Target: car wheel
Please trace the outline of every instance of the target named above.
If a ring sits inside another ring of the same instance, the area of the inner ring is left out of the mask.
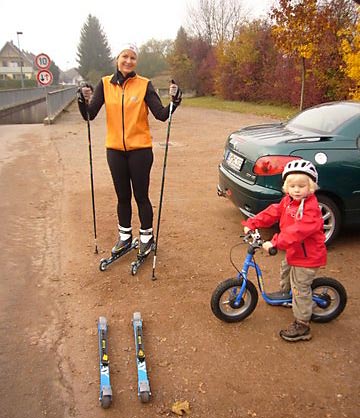
[[[324,223],[325,242],[327,246],[332,243],[337,236],[340,230],[341,224],[341,213],[337,205],[331,199],[326,196],[322,195],[317,196],[321,210]]]

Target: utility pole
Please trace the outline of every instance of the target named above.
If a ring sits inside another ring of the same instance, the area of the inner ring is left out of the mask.
[[[24,86],[23,69],[23,64],[22,55],[20,47],[19,35],[21,35],[24,33],[20,31],[17,31],[17,32],[18,48],[20,52],[20,61],[21,79],[21,87],[23,90]]]

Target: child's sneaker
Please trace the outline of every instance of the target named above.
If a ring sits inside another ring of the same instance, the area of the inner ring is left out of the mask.
[[[288,328],[280,331],[280,337],[287,341],[294,342],[302,340],[307,341],[311,339],[312,337],[310,332],[310,328],[309,324],[299,320],[295,320],[292,324],[290,324]]]

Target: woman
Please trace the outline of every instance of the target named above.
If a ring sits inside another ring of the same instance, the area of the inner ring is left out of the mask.
[[[95,118],[104,103],[106,108],[107,125],[106,148],[108,162],[118,200],[117,206],[119,237],[111,252],[116,255],[130,247],[132,240],[132,217],[131,200],[133,191],[137,205],[140,224],[140,234],[139,257],[148,255],[154,242],[153,229],[153,214],[152,205],[149,198],[149,189],[150,173],[153,161],[152,140],[149,127],[148,114],[148,108],[157,120],[166,121],[169,116],[170,105],[164,107],[151,82],[135,73],[137,63],[138,51],[137,46],[129,42],[121,48],[117,58],[117,71],[112,75],[103,77],[97,85],[94,91],[91,87],[81,87],[78,97],[79,109],[85,120]],[[171,83],[169,91],[173,104],[173,111],[181,102],[182,92],[176,84]]]

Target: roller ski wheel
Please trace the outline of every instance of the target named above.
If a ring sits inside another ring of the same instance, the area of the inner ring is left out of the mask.
[[[108,259],[104,258],[103,257],[100,261],[100,263],[99,267],[100,271],[104,271],[106,270],[109,263],[108,264]]]
[[[140,392],[140,401],[143,403],[148,403],[150,400],[150,392],[146,391],[147,392]]]
[[[149,403],[151,394],[150,385],[147,373],[147,369],[145,355],[143,340],[143,324],[141,314],[140,312],[134,312],[132,321],[134,332],[136,355],[136,360],[138,380],[138,397],[142,403]]]
[[[137,261],[133,261],[135,262],[132,262],[131,267],[131,273],[134,277],[137,273],[138,269],[140,265]]]
[[[139,245],[139,241],[138,238],[134,238],[132,241],[130,246],[122,251],[118,253],[112,253],[110,257],[108,258],[103,258],[100,260],[99,269],[102,272],[106,270],[108,266],[134,249],[137,249]]]
[[[103,396],[100,402],[103,409],[107,409],[111,406],[112,400],[111,396],[107,395],[106,395],[104,396]]]
[[[137,272],[140,267],[145,261],[148,258],[152,251],[156,251],[155,250],[156,243],[155,242],[151,245],[151,249],[149,253],[143,256],[139,254],[137,255],[137,259],[131,263],[131,273],[133,276],[137,274]]]
[[[101,407],[105,409],[109,408],[112,402],[112,390],[110,382],[110,372],[108,350],[108,329],[107,320],[105,317],[101,316],[98,321],[98,342],[99,346],[100,368],[100,394],[99,399]]]

